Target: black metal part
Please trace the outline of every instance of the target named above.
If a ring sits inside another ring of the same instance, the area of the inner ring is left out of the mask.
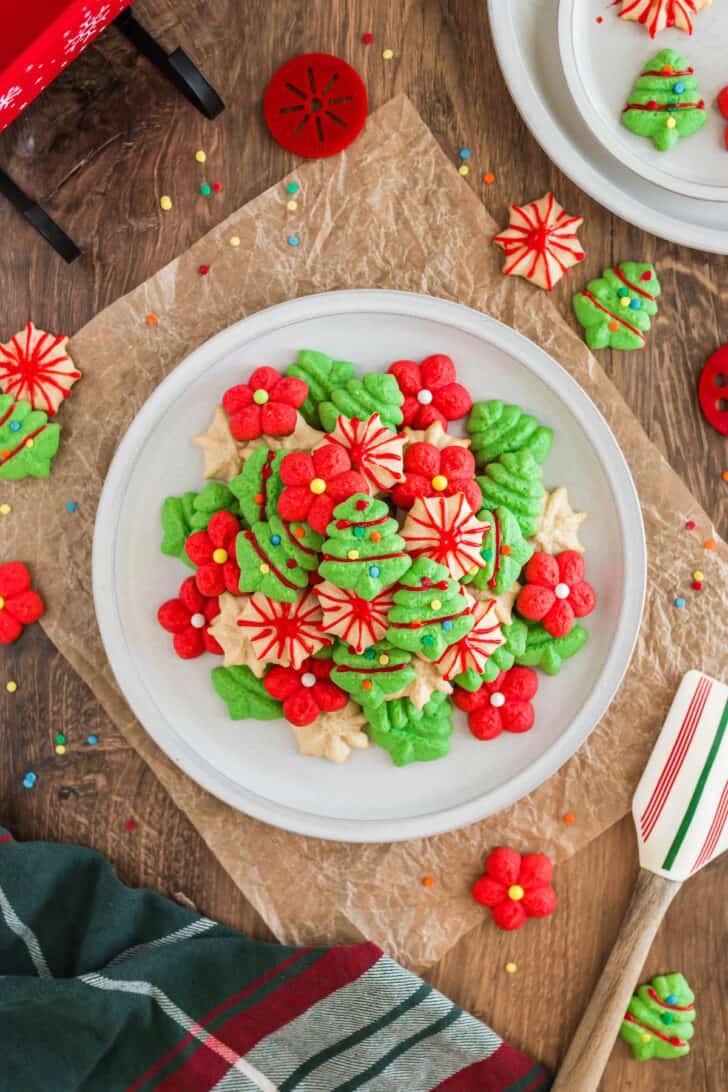
[[[169,55],[150,33],[136,19],[130,8],[126,8],[114,21],[114,24],[141,53],[205,116],[210,119],[217,117],[224,109],[223,101],[204,75],[180,47]]]
[[[67,263],[71,263],[79,257],[81,252],[78,248],[41,206],[28,197],[6,173],[0,169],[0,194],[4,195],[16,209],[46,240]]]

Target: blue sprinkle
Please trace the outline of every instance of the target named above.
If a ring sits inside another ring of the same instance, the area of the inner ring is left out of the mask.
[[[630,295],[630,291],[627,287],[623,286],[618,289],[617,293],[618,297],[622,298]]]
[[[363,527],[358,526],[353,529],[353,533],[355,537],[360,538],[364,537],[365,531]]]
[[[453,629],[453,624],[452,620],[446,620],[442,622],[442,627],[445,631],[449,631]]]
[[[675,608],[684,608],[686,604],[686,600],[682,597],[676,597],[674,601]]]
[[[281,536],[276,534],[271,536],[270,541],[272,545],[276,546],[280,545],[281,541]]]
[[[466,160],[470,158],[471,154],[470,149],[466,148],[462,148],[459,152],[459,156],[462,160]]]
[[[380,568],[375,565],[370,567],[368,571],[370,576],[377,578],[380,574]]]
[[[9,427],[11,432],[18,432],[21,428],[21,423],[18,421],[11,421]]]
[[[297,247],[300,241],[298,237],[294,235],[290,235],[287,240],[288,245],[292,247]]]
[[[641,300],[635,297],[630,300],[629,308],[635,311],[641,309]]]
[[[91,746],[95,746],[98,742],[98,737],[94,734],[87,736],[87,743]]]
[[[675,94],[680,94],[684,93],[686,88],[684,82],[678,81],[673,85],[672,90]]]
[[[75,501],[68,501],[66,505],[66,510],[70,513],[76,512],[77,505]]]
[[[25,789],[32,789],[37,781],[37,776],[34,772],[30,771],[24,776],[22,784]]]
[[[427,635],[422,637],[422,645],[432,645],[434,642],[434,637],[430,635]]]
[[[677,995],[671,994],[664,999],[667,1004],[673,1005],[677,1003]]]

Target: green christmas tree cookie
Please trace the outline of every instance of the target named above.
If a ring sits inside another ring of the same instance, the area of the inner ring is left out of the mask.
[[[58,448],[60,437],[60,425],[48,423],[47,415],[39,410],[33,410],[28,402],[15,400],[9,395],[0,394],[0,480],[18,480],[28,477],[47,478],[50,473],[52,460]]]
[[[214,689],[227,705],[230,718],[236,720],[252,718],[262,720],[276,719],[282,716],[282,704],[270,696],[265,689],[262,679],[258,679],[247,666],[233,666],[229,667],[217,667],[212,670],[211,676]]]
[[[236,538],[236,556],[240,571],[240,592],[260,592],[277,602],[298,602],[300,590],[308,585],[308,573],[311,569],[311,560],[309,554],[304,552],[296,541],[290,537],[282,520],[275,515],[268,521],[257,521],[250,530],[241,531]]]
[[[411,653],[393,647],[385,641],[368,648],[361,654],[351,653],[349,646],[339,643],[334,650],[333,658],[336,665],[331,673],[330,679],[349,694],[357,702],[367,708],[376,708],[414,681],[417,673],[411,663]]]
[[[510,625],[504,625],[500,628],[506,642],[496,648],[486,662],[483,672],[479,674],[472,668],[454,677],[453,682],[457,685],[471,692],[479,689],[483,682],[492,682],[501,671],[509,670],[516,661],[516,657],[525,651],[528,632],[526,624],[515,617]]]
[[[341,589],[353,589],[362,599],[371,600],[386,588],[398,581],[411,566],[411,557],[404,549],[404,542],[398,533],[398,523],[391,516],[386,502],[362,494],[355,494],[334,509],[334,518],[328,527],[329,537],[322,546],[323,560],[319,567],[319,575]]]
[[[553,432],[550,428],[543,426],[533,417],[528,415],[518,406],[505,404],[500,400],[485,401],[474,404],[467,423],[467,429],[472,438],[470,448],[480,469],[503,454],[527,449],[538,463],[543,463],[551,447]]]
[[[651,327],[651,318],[657,311],[661,288],[655,269],[651,264],[628,261],[604,270],[601,277],[590,281],[584,290],[574,295],[573,306],[577,319],[584,329],[586,342],[590,348],[595,350],[608,347],[623,350],[641,349],[646,343],[646,335]]]
[[[579,652],[588,639],[588,632],[577,622],[567,636],[555,638],[548,633],[540,622],[526,622],[528,631],[525,650],[515,656],[515,662],[526,666],[539,667],[548,675],[557,675],[560,671],[564,660],[571,658]]]
[[[431,761],[446,756],[450,749],[450,738],[452,731],[451,704],[445,693],[435,692],[422,709],[417,710],[409,698],[395,698],[376,707],[366,706],[365,710],[369,724],[369,735],[376,744],[388,751],[394,764],[400,767],[416,761]]]
[[[303,350],[298,353],[297,361],[286,369],[286,375],[301,379],[307,383],[309,390],[308,397],[299,409],[310,426],[320,429],[321,425],[318,408],[320,403],[331,398],[333,391],[355,376],[354,364],[344,361],[336,361],[323,353],[310,350]]]
[[[635,83],[621,116],[622,124],[638,136],[652,139],[655,149],[668,152],[680,139],[696,134],[706,124],[707,116],[694,72],[686,59],[671,49],[664,49],[647,62]]]
[[[256,522],[266,519],[277,513],[277,503],[284,487],[279,474],[280,464],[285,456],[285,451],[274,451],[263,445],[254,450],[246,460],[242,470],[228,485],[239,502],[241,515],[249,528]]]
[[[424,556],[417,559],[412,566],[403,576],[393,597],[395,606],[389,610],[387,640],[395,647],[419,654],[432,661],[439,659],[448,646],[458,641],[470,631],[474,621],[467,602],[461,594],[458,582],[450,577],[445,567]]]
[[[678,1058],[690,1052],[689,1040],[693,1037],[695,1020],[694,995],[683,975],[678,973],[655,977],[650,984],[641,986],[631,1000],[619,1034],[631,1046],[634,1057],[641,1061],[648,1060],[654,1057],[665,1059]]]
[[[522,568],[534,553],[533,548],[523,536],[518,521],[508,508],[500,506],[493,511],[481,510],[478,514],[478,519],[489,524],[491,529],[485,535],[481,552],[486,564],[484,568],[476,570],[475,574],[467,573],[462,579],[463,584],[471,584],[479,590],[490,590],[495,597],[508,590],[518,578]]]
[[[334,431],[339,416],[366,421],[374,412],[379,414],[382,424],[396,431],[404,418],[400,408],[404,399],[394,376],[388,374],[372,373],[364,376],[360,379],[350,379],[342,386],[331,392],[330,401],[323,401],[318,408],[322,428],[327,432]]]
[[[541,467],[528,450],[514,453],[505,453],[496,461],[487,465],[484,474],[476,479],[482,490],[484,506],[489,510],[506,507],[516,519],[524,537],[531,537],[537,532],[540,521],[544,492]]]

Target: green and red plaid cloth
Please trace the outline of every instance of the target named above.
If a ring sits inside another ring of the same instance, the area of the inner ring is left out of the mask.
[[[83,847],[17,842],[0,826],[0,1092],[296,1092],[541,1092],[551,1084],[547,1072],[370,943],[345,947],[297,949],[254,941],[147,890],[131,890],[120,883],[105,858]]]

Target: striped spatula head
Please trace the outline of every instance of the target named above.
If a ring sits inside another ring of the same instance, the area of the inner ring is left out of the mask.
[[[638,835],[640,863],[646,869],[678,882],[684,881],[728,848],[728,686],[692,669],[684,676],[633,798],[633,815]]]

